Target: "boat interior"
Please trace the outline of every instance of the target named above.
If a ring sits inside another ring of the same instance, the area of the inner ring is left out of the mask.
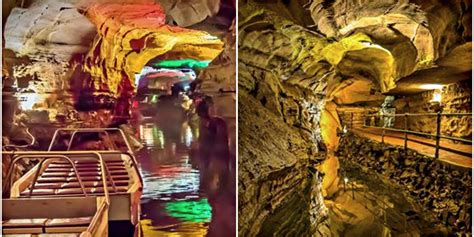
[[[55,133],[49,147],[49,151],[5,152],[1,155],[11,155],[13,161],[3,185],[3,193],[10,197],[3,200],[5,206],[10,207],[12,212],[16,212],[10,218],[8,214],[3,217],[3,223],[26,223],[19,226],[28,226],[18,231],[18,224],[5,228],[2,234],[13,234],[34,231],[29,233],[51,233],[56,230],[48,227],[52,219],[58,221],[63,218],[81,218],[77,220],[85,229],[73,226],[63,233],[80,233],[94,227],[86,224],[87,220],[92,224],[97,225],[90,221],[95,220],[93,210],[81,211],[82,208],[89,207],[90,202],[98,202],[92,206],[97,207],[96,211],[107,212],[106,218],[107,222],[119,221],[128,223],[135,228],[139,230],[140,202],[142,187],[142,182],[135,158],[125,135],[121,129],[58,129]],[[75,140],[85,133],[97,133],[104,143],[108,144],[107,150],[72,150]],[[33,168],[15,181],[11,179],[11,171],[16,162],[22,159],[32,159],[38,162]],[[56,215],[47,211],[56,200],[70,200],[61,202],[65,213],[60,212]],[[58,140],[69,133],[68,140],[62,150],[58,150]],[[29,209],[23,209],[23,205],[42,206],[31,214]],[[99,201],[106,202],[106,206],[102,209]],[[118,145],[124,150],[114,150]],[[116,137],[121,137],[122,141],[117,141]],[[65,219],[66,223],[70,223],[70,219]],[[14,207],[22,205],[21,209]],[[107,235],[93,235],[91,236],[107,236]],[[108,224],[98,224],[102,226]],[[95,221],[104,220],[103,218]]]

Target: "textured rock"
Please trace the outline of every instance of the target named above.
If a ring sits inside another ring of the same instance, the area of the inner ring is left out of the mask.
[[[308,236],[315,232],[323,221],[325,209],[318,186],[319,182],[314,167],[314,162],[308,154],[310,143],[302,139],[297,131],[286,124],[274,114],[260,104],[256,99],[244,92],[239,92],[239,206],[239,236],[254,236],[258,234],[264,236],[277,235]]]
[[[204,32],[165,25],[165,14],[162,8],[156,4],[95,4],[87,8],[87,16],[96,26],[100,36],[95,39],[86,59],[85,70],[90,73],[96,90],[107,90],[118,95],[134,85],[133,81],[135,77],[150,60],[166,54],[168,58],[187,58],[201,60],[213,60],[222,50],[223,43],[219,39]]]
[[[231,27],[224,37],[224,42],[225,48],[217,58],[212,61],[208,67],[199,73],[198,80],[201,82],[199,91],[213,98],[213,99],[216,110],[216,115],[224,118],[226,121],[229,133],[230,145],[232,154],[236,154],[235,150],[236,146],[236,83],[236,66],[235,43],[236,43],[235,20]]]
[[[46,1],[42,4],[36,4],[26,9],[18,8],[14,8],[8,18],[5,27],[5,47],[12,50],[20,55],[25,55],[31,58],[52,58],[66,62],[70,60],[73,55],[87,52],[96,32],[94,24],[81,14],[78,11],[73,4],[55,1]]]
[[[321,187],[327,199],[338,190],[338,155],[333,153],[338,149],[339,142],[338,133],[347,122],[338,112],[357,112],[353,118],[355,124],[361,124],[365,121],[361,114],[378,111],[387,94],[412,93],[422,91],[420,84],[448,84],[462,80],[472,70],[470,65],[471,33],[469,20],[471,3],[467,1],[378,1],[326,0],[296,1],[241,1],[239,5],[239,92],[245,93],[291,128],[299,132],[302,140],[310,143],[307,155],[311,157],[325,157],[324,162],[317,161],[313,165],[325,174]],[[384,159],[393,161],[369,167],[375,171],[398,170],[398,166],[412,166],[417,163],[411,160],[400,162],[388,154]],[[410,179],[419,178],[416,183],[407,185],[406,190],[415,190],[414,186],[431,185],[430,179],[421,178],[410,171],[396,174]],[[275,148],[270,142],[259,141],[240,148],[246,150]],[[243,156],[244,162],[238,166],[240,170],[254,169],[254,164],[246,163],[253,156]],[[353,150],[361,157],[367,155],[367,145]],[[267,118],[260,118],[250,121],[242,120],[245,126]],[[268,158],[268,164],[280,163],[279,158]],[[250,184],[249,180],[239,180],[243,187]],[[239,136],[244,139],[255,134],[249,133]],[[244,209],[239,213],[246,216],[250,210]],[[275,124],[272,128],[277,131],[281,125]],[[447,215],[445,220],[453,222],[453,218]],[[260,226],[256,225],[250,229],[255,232]],[[299,231],[300,226],[294,225],[294,231]],[[275,218],[284,218],[272,212]],[[253,195],[250,191],[241,195]],[[295,190],[286,190],[289,194]]]

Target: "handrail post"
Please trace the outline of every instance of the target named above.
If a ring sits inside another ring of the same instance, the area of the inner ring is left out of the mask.
[[[435,154],[435,158],[438,159],[439,157],[439,149],[440,137],[441,119],[441,112],[439,111],[437,112],[436,127],[436,143]]]
[[[407,155],[407,140],[408,138],[407,136],[408,132],[407,134],[408,128],[408,115],[406,112],[404,115],[404,131],[405,129],[404,134],[404,148],[405,158]]]
[[[350,127],[352,130],[353,126],[353,112],[351,112],[350,115]]]
[[[385,129],[384,118],[384,114],[383,114],[379,117],[381,117],[381,121],[383,124],[382,129],[381,142],[384,143]]]

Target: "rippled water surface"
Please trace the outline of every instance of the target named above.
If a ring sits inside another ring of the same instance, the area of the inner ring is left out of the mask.
[[[142,210],[142,219],[141,224],[144,236],[227,236],[223,232],[230,228],[235,228],[235,195],[226,191],[236,188],[228,186],[233,182],[222,182],[232,177],[232,172],[228,172],[218,165],[203,166],[200,157],[191,155],[191,147],[195,146],[197,142],[195,138],[198,132],[186,124],[168,124],[161,126],[153,121],[138,125],[139,136],[142,142],[147,147],[136,153],[144,183],[144,187],[141,206]],[[213,227],[209,230],[212,225],[219,225],[220,227]]]

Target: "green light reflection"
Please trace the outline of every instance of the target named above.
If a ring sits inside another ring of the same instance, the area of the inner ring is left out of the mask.
[[[184,200],[180,201],[175,201],[166,203],[165,210],[167,211],[168,215],[177,218],[181,219],[185,221],[194,222],[210,222],[212,214],[212,209],[206,197],[202,199],[197,201]]]

